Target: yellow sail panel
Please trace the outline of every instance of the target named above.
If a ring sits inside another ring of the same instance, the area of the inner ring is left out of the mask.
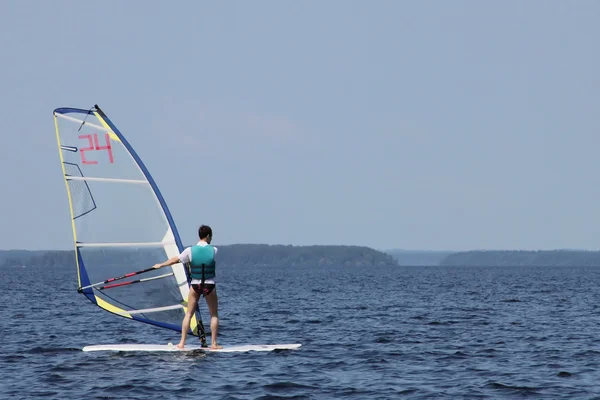
[[[96,300],[97,305],[106,310],[113,313],[121,315],[128,318],[132,318],[132,316],[124,310],[119,308],[112,304],[104,300],[99,296],[98,297],[97,295]]]
[[[119,138],[111,129],[104,119],[100,116],[98,112],[94,112],[94,114],[102,124],[102,126],[106,128],[108,132],[109,136],[112,140],[120,142],[120,140]]]
[[[66,186],[69,208],[71,216],[71,221],[73,237],[75,244],[77,240],[77,233],[75,227],[73,209],[73,203],[71,194],[68,182],[67,182],[66,178],[64,180]],[[54,114],[54,122],[57,142],[63,176],[66,177],[66,175],[64,159],[61,149],[60,136],[57,118],[56,114]],[[79,286],[81,287],[81,279],[78,258],[75,254],[75,260],[77,268],[77,277]]]

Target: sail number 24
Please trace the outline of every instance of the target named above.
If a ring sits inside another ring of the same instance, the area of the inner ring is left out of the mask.
[[[113,155],[110,140],[109,134],[107,132],[105,135],[106,146],[99,146],[98,133],[93,133],[95,134],[80,135],[78,139],[85,139],[88,141],[89,147],[81,147],[80,150],[82,164],[96,164],[99,162],[92,160],[86,159],[85,153],[87,152],[99,150],[105,150],[108,152],[109,162],[114,163]]]

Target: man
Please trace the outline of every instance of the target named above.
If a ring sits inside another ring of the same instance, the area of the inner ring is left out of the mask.
[[[210,324],[211,330],[211,339],[212,343],[211,348],[216,349],[223,348],[217,344],[218,322],[218,300],[215,283],[215,256],[218,249],[210,244],[212,239],[212,230],[209,226],[201,225],[198,232],[200,240],[196,245],[185,249],[180,255],[171,258],[163,263],[154,265],[156,269],[175,264],[180,262],[184,265],[189,262],[191,266],[191,284],[192,290],[189,291],[187,311],[182,323],[181,338],[180,343],[176,346],[180,349],[184,348],[185,342],[190,325],[190,321],[195,311],[201,295],[205,297],[211,318]]]

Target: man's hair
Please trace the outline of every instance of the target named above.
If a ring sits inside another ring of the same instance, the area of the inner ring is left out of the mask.
[[[208,237],[208,236],[212,236],[212,230],[209,226],[205,225],[201,225],[199,228],[198,232],[199,236],[200,239],[204,239]]]

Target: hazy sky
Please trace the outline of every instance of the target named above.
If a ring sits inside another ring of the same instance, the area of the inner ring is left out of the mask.
[[[0,152],[0,175],[2,179],[0,248],[72,249],[70,217],[55,139],[52,112],[57,107],[89,108],[97,103],[130,141],[154,177],[170,207],[184,242],[192,243],[202,222],[213,226],[215,243],[328,244],[362,244],[381,249],[503,249],[600,248],[600,52],[600,1],[444,1],[107,1],[101,2],[0,0],[0,77],[2,130]]]

